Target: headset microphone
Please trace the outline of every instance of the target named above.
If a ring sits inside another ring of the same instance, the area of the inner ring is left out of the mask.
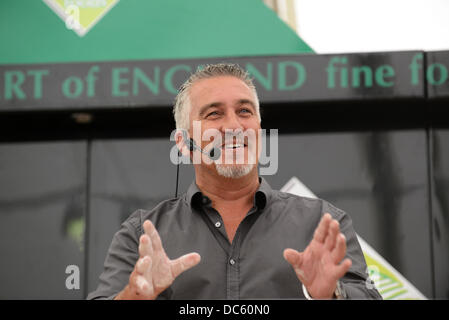
[[[198,147],[193,139],[187,139],[187,132],[183,129],[182,132],[183,138],[186,143],[186,145],[190,151],[191,152],[195,151],[193,150],[198,150],[202,153],[207,155],[210,159],[214,161],[219,159],[221,155],[221,151],[218,147],[214,147],[208,152],[205,151]],[[179,168],[180,162],[179,160],[177,164],[176,181],[175,198],[179,197],[178,196],[179,176]],[[178,149],[178,155],[181,156],[181,153]]]
[[[195,141],[191,138],[187,140],[187,146],[192,153],[195,150],[197,150],[204,154],[206,154],[210,159],[214,161],[219,159],[221,155],[221,150],[217,147],[213,147],[209,152],[205,151],[198,146],[196,145]]]

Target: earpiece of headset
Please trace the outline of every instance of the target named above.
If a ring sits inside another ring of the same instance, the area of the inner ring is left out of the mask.
[[[194,152],[193,151],[198,148],[197,147],[193,139],[192,138],[188,138],[188,134],[185,129],[181,129],[182,137],[185,144],[189,150],[190,152]]]
[[[204,154],[208,155],[210,159],[215,160],[219,159],[221,155],[221,151],[218,147],[214,147],[207,153],[197,146],[194,140],[190,138],[188,138],[188,133],[183,129],[181,130],[182,134],[183,140],[185,144],[190,151],[191,152],[195,151],[197,149]],[[179,175],[179,167],[180,161],[178,161],[177,166],[176,179],[175,198],[178,197]],[[179,149],[178,151],[178,155],[180,156],[182,155]]]

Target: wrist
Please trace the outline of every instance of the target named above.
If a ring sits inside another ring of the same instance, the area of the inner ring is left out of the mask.
[[[131,300],[132,298],[130,296],[130,290],[129,285],[126,285],[124,289],[118,293],[114,299],[115,300]]]
[[[339,299],[337,300],[345,299],[347,298],[346,294],[344,290],[341,285],[340,281],[337,281],[336,288],[333,293],[331,297],[327,298],[328,299]],[[306,287],[302,284],[303,293],[306,299],[308,300],[323,299],[327,299],[325,298],[313,298],[309,293]]]
[[[337,281],[336,291],[335,289],[334,293],[335,299],[346,299],[347,297],[345,290],[344,290],[340,281]]]
[[[114,299],[115,300],[140,300],[144,299],[144,297],[138,294],[137,289],[128,284],[122,291],[120,291]]]

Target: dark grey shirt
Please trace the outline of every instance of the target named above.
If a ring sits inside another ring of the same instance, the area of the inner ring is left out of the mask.
[[[201,263],[181,274],[158,298],[165,299],[304,299],[302,286],[290,264],[283,257],[283,249],[290,248],[303,251],[311,241],[315,230],[323,214],[327,212],[339,221],[341,230],[347,238],[347,255],[352,261],[352,266],[345,276],[340,280],[343,291],[348,298],[363,299],[382,299],[375,289],[367,289],[366,264],[350,218],[346,213],[323,200],[301,197],[273,190],[262,177],[261,182],[254,198],[254,205],[239,226],[232,243],[229,242],[220,214],[212,207],[210,199],[203,195],[194,181],[183,196],[163,201],[150,211],[137,210],[122,224],[120,229],[114,236],[105,261],[97,290],[89,294],[88,299],[112,299],[126,286],[137,259],[139,239],[143,232],[142,224],[147,219],[151,220],[160,234],[163,246],[169,258],[174,259],[189,252],[198,252],[201,257]]]

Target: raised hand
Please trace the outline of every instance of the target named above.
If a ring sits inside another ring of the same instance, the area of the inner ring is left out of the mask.
[[[151,221],[146,220],[143,225],[145,233],[140,237],[139,244],[139,258],[132,273],[131,272],[129,283],[125,289],[115,299],[147,299],[151,300],[156,299],[158,295],[171,285],[178,275],[196,265],[200,262],[200,255],[197,253],[190,253],[182,256],[174,260],[170,260],[167,256],[164,250],[158,233]]]
[[[342,261],[346,254],[346,238],[340,231],[339,225],[338,221],[333,219],[328,212],[322,218],[314,233],[313,239],[303,252],[299,252],[293,249],[284,249],[284,257],[293,267],[300,281],[303,283],[311,297],[315,299],[328,299],[332,298],[336,288],[338,280],[348,271],[352,264],[351,260],[348,258]]]

